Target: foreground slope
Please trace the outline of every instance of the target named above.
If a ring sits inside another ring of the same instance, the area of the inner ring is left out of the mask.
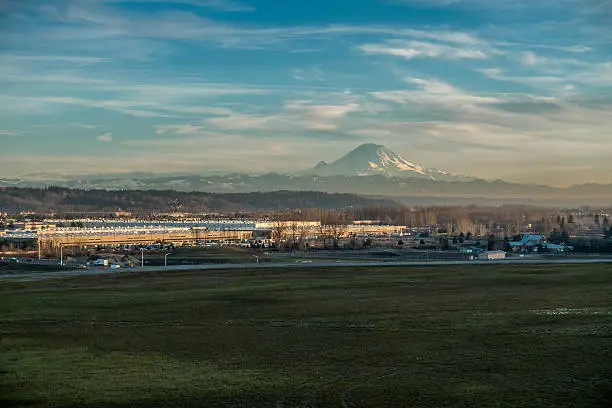
[[[472,267],[450,268],[371,268],[326,270],[197,272],[150,275],[127,274],[27,283],[1,283],[0,317],[2,384],[0,401],[4,406],[61,407],[304,407],[474,407],[605,407],[612,397],[612,353],[609,346],[612,333],[612,273],[607,265],[574,266]]]

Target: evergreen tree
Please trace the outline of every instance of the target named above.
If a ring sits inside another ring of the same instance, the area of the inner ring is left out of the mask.
[[[497,249],[496,240],[496,238],[494,234],[490,234],[488,238],[487,246],[487,250],[491,251]]]
[[[445,251],[450,249],[450,245],[449,240],[448,238],[444,238],[442,244],[442,250],[446,250]]]

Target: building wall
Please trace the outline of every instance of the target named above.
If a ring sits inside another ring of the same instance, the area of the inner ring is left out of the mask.
[[[399,234],[405,232],[406,228],[405,226],[383,225],[357,225],[353,224],[347,226],[347,234],[364,235],[378,235],[395,234]]]
[[[317,221],[259,221],[255,223],[255,228],[261,230],[277,228],[279,225],[284,228],[290,228],[295,225],[300,228],[314,229],[320,227],[321,223]]]
[[[492,252],[487,252],[487,259],[491,260],[500,259],[505,259],[506,257],[506,253],[502,251],[490,251]]]

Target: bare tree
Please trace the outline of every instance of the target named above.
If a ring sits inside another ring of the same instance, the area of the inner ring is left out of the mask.
[[[297,240],[299,228],[299,223],[296,221],[291,221],[289,226],[288,227],[288,228],[290,232],[290,246],[292,250],[298,249],[297,248]]]
[[[272,224],[272,239],[274,240],[276,248],[280,250],[282,241],[284,239],[289,226],[288,223],[285,219],[285,215],[281,212],[273,213],[272,219],[273,223]]]
[[[472,221],[469,216],[465,213],[463,213],[458,215],[455,221],[455,228],[456,232],[467,234],[469,232],[474,230],[474,225]]]
[[[329,226],[329,231],[332,242],[332,246],[335,248],[338,248],[340,239],[345,235],[347,228],[345,224],[340,223],[336,223]]]
[[[304,250],[306,243],[306,239],[308,238],[309,232],[309,228],[305,225],[301,224],[298,228],[298,234],[297,249],[301,251],[302,250]]]
[[[347,228],[347,222],[344,214],[336,212],[328,212],[324,220],[326,228],[327,236],[330,240],[334,248],[338,248],[340,239],[346,234]]]
[[[329,239],[329,227],[322,222],[321,222],[318,227],[317,234],[317,239],[322,242],[323,248],[327,248],[327,243]]]

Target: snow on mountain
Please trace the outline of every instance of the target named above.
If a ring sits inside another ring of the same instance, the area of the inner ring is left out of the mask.
[[[368,143],[358,147],[343,157],[331,163],[321,162],[306,173],[322,176],[340,175],[351,176],[357,175],[362,176],[377,175],[377,174],[396,177],[413,177],[424,178],[435,180],[437,176],[448,176],[446,173],[435,170],[429,170],[418,164],[410,161],[382,145]]]

